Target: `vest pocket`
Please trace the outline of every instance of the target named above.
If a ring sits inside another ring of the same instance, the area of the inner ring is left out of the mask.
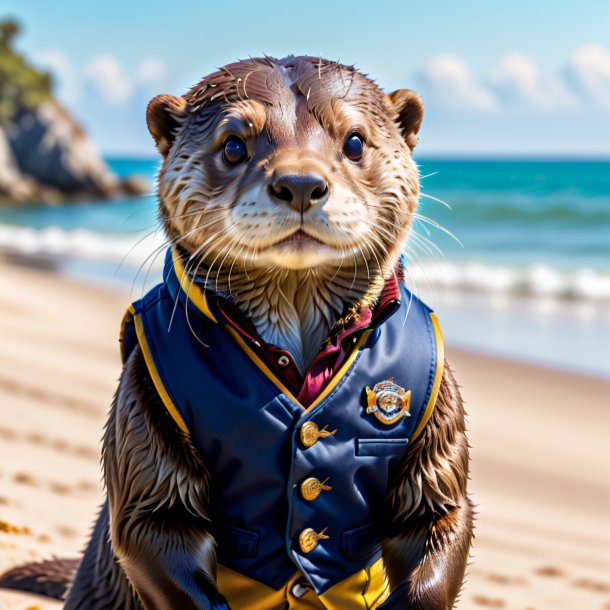
[[[355,560],[364,560],[380,550],[380,543],[378,535],[377,528],[374,524],[368,524],[354,529],[344,531],[342,535],[341,546],[341,551],[343,556],[348,559]]]
[[[249,558],[257,556],[260,534],[255,531],[243,529],[227,525],[218,524],[214,529],[215,536],[217,544],[219,557],[225,557],[234,559],[239,558]]]
[[[372,438],[358,438],[356,441],[356,456],[379,456],[402,457],[406,449],[409,440],[405,438],[390,438],[386,439]]]

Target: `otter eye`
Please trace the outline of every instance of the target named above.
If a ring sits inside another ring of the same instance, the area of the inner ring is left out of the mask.
[[[363,153],[363,140],[361,136],[357,133],[353,133],[346,139],[343,150],[344,154],[352,161],[356,162],[361,160]]]
[[[230,165],[236,165],[245,160],[247,153],[246,145],[242,139],[236,136],[231,136],[224,142],[223,153],[224,160]]]

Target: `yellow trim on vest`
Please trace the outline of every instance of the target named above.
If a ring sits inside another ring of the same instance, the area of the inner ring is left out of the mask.
[[[156,389],[166,408],[176,423],[182,431],[188,434],[189,430],[179,412],[173,403],[159,375],[147,341],[141,317],[140,315],[134,315],[133,320],[138,340],[144,356],[147,367]]]
[[[436,369],[432,388],[429,400],[419,425],[413,433],[410,439],[410,443],[413,443],[423,430],[430,418],[434,409],[437,399],[440,387],[444,369],[444,342],[436,314],[430,313],[431,318],[435,334],[436,344]]]
[[[233,327],[226,325],[225,327],[234,338],[241,348],[245,351],[248,356],[264,374],[272,382],[289,398],[296,403],[300,404],[297,399],[279,379],[273,373],[267,366],[254,352],[247,344],[242,337]]]
[[[390,595],[389,585],[381,558],[371,566],[354,573],[332,587],[325,593],[318,597],[312,589],[308,589],[300,598],[293,595],[293,587],[298,582],[304,582],[303,578],[298,572],[280,589],[276,590],[246,576],[219,564],[217,568],[217,582],[219,592],[226,597],[228,603],[232,610],[284,610],[288,607],[292,610],[351,610],[373,610],[383,603]]]
[[[127,327],[132,321],[135,314],[135,309],[132,303],[126,311],[121,323],[119,339],[121,354],[121,359],[123,364],[125,363],[124,342],[124,338]]]
[[[180,285],[188,300],[194,304],[206,317],[217,323],[216,319],[209,308],[204,291],[196,284],[190,281],[176,249],[172,249],[172,258],[174,266],[174,271],[179,281]]]
[[[368,610],[376,608],[388,599],[390,592],[390,587],[385,571],[382,557],[368,568],[359,571],[336,584],[319,598],[326,610],[340,610],[360,608]]]
[[[300,403],[297,399],[269,368],[254,352],[247,344],[239,333],[232,327],[226,325],[227,329],[250,358],[270,381],[279,389],[291,400],[302,407],[306,411],[311,410],[332,392],[348,370],[362,347],[366,342],[373,330],[366,330],[355,345],[350,355],[339,369],[325,388],[316,398],[310,406],[306,407]]]
[[[347,372],[361,349],[366,343],[366,342],[373,331],[372,329],[363,332],[360,338],[354,347],[350,355],[323,390],[307,409],[308,410],[312,409],[329,395]]]
[[[208,306],[205,293],[200,287],[190,281],[185,271],[184,267],[176,249],[173,248],[172,255],[174,270],[182,288],[190,301],[205,315],[214,322],[218,323]],[[309,407],[301,406],[307,411],[312,409],[331,393],[345,374],[370,335],[374,331],[368,330],[363,333],[350,355],[325,388]],[[269,379],[289,398],[295,403],[300,404],[297,399],[260,359],[233,328],[227,325],[226,327],[238,343],[251,359],[265,375]]]

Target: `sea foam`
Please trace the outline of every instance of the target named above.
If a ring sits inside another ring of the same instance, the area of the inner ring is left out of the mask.
[[[597,302],[610,301],[610,271],[600,270],[585,267],[568,270],[556,268],[538,261],[527,265],[495,265],[473,261],[459,261],[434,262],[424,259],[407,266],[407,283],[415,288],[440,288],[482,293],[527,295],[533,297],[581,300]],[[67,259],[113,263],[117,267],[157,270],[162,267],[165,238],[161,231],[152,232],[143,237],[139,234],[104,234],[84,229],[66,230],[56,227],[37,229],[0,224],[0,253],[16,255],[58,264]]]

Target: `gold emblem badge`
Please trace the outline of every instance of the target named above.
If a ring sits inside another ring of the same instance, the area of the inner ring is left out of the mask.
[[[390,377],[389,379],[376,384],[372,390],[366,386],[367,402],[366,414],[374,414],[378,421],[386,425],[390,425],[396,423],[404,417],[410,417],[410,405],[411,391],[405,391],[405,389],[394,383],[394,378]]]

